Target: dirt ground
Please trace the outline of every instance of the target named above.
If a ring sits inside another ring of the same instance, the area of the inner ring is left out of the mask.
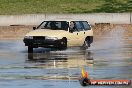
[[[32,27],[34,26],[29,25],[31,26],[21,26],[23,25],[19,26],[14,25],[12,26],[0,26],[0,39],[23,39],[27,32],[28,33],[30,31],[32,31]],[[96,23],[96,24],[92,26],[94,32],[94,36],[97,37],[101,37],[99,36],[105,35],[111,31],[116,29],[118,26],[118,29],[121,28],[125,31],[124,34],[125,32],[125,36],[132,36],[132,24],[117,24],[103,23]]]
[[[27,33],[33,30],[32,29],[33,26],[0,26],[0,39],[22,39],[25,35]]]

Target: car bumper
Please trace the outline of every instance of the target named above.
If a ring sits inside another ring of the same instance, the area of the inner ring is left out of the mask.
[[[24,38],[24,40],[23,40],[25,44],[25,46],[30,46],[35,48],[40,47],[50,48],[55,47],[56,48],[60,46],[61,44],[61,39],[56,40],[48,39],[50,40],[40,39],[28,39]]]

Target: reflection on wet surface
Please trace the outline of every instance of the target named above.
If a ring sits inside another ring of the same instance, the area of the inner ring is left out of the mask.
[[[64,88],[80,88],[81,86],[78,81],[78,76],[79,78],[81,71],[81,69],[84,65],[85,69],[89,72],[89,77],[92,79],[128,79],[132,80],[132,41],[132,36],[126,37],[125,33],[123,29],[119,27],[118,30],[114,30],[104,36],[96,37],[97,40],[96,40],[88,50],[82,50],[78,47],[70,47],[66,50],[58,51],[49,49],[45,49],[41,48],[35,49],[33,55],[32,53],[28,54],[27,49],[24,45],[22,41],[23,40],[0,40],[0,88],[12,88],[16,87],[21,88],[19,87],[26,88],[48,88],[46,87],[55,88],[59,88],[57,87]],[[115,86],[97,86],[97,88],[115,88]],[[131,88],[132,86],[116,86],[116,88]],[[90,86],[90,88],[95,88],[95,86]]]

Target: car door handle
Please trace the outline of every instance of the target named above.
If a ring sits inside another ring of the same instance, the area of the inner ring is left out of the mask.
[[[77,34],[78,36],[78,33]]]
[[[84,33],[85,35],[85,32]]]

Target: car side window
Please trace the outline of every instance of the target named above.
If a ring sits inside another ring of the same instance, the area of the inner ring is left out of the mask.
[[[81,21],[78,21],[74,23],[77,25],[75,25],[78,31],[85,31],[82,29],[84,29]]]
[[[85,31],[90,30],[91,30],[91,26],[87,23],[89,22],[82,22],[84,27],[84,29]]]

